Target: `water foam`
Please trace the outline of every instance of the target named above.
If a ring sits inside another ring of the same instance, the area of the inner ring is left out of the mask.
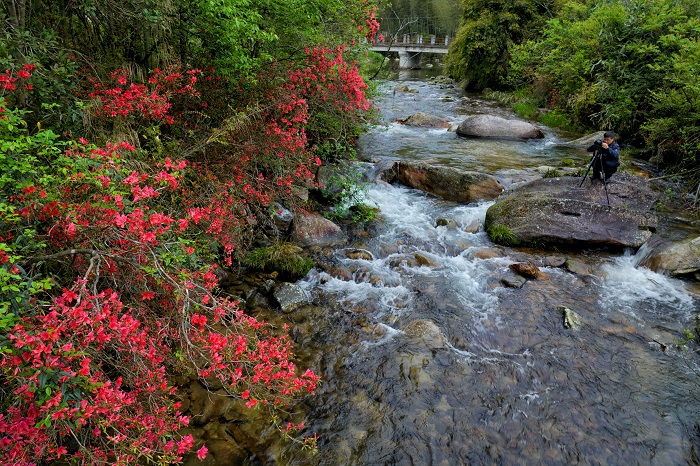
[[[694,301],[690,294],[686,291],[682,281],[663,275],[637,265],[638,259],[633,255],[628,254],[613,259],[602,267],[604,274],[601,285],[601,294],[600,301],[602,306],[609,311],[613,310],[623,312],[642,321],[644,313],[652,313],[672,319],[689,319],[695,310]]]

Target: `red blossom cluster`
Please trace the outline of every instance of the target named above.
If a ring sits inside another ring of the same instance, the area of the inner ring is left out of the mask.
[[[43,226],[40,231],[49,251],[39,260],[58,263],[69,259],[74,282],[45,306],[34,301],[34,311],[22,316],[9,331],[0,363],[7,387],[11,387],[15,402],[0,418],[0,458],[4,464],[32,464],[39,460],[51,461],[66,455],[89,464],[130,464],[146,457],[158,457],[161,464],[176,462],[194,445],[192,437],[178,437],[177,430],[189,422],[173,399],[172,368],[179,365],[175,352],[188,355],[201,377],[218,377],[231,393],[245,397],[251,406],[258,403],[282,404],[288,397],[313,391],[319,378],[309,370],[297,376],[288,337],[274,335],[268,325],[242,313],[234,302],[216,295],[215,266],[207,266],[199,255],[208,245],[198,240],[211,225],[198,226],[206,220],[199,210],[160,201],[161,196],[178,193],[188,163],[167,159],[147,173],[124,168],[124,156],[135,149],[127,143],[98,148],[83,141],[67,151],[57,164],[68,174],[59,186],[30,185],[13,197],[16,212],[24,221]],[[16,273],[21,263],[2,253],[1,261]],[[47,195],[47,191],[60,192],[60,196]],[[4,241],[14,241],[11,233]],[[204,447],[197,455],[207,455]]]
[[[4,91],[12,91],[17,90],[17,82],[23,80],[28,80],[31,76],[31,72],[37,67],[33,64],[28,64],[30,63],[22,65],[24,66],[15,73],[5,69],[5,73],[0,73],[0,88]],[[29,83],[25,83],[24,89],[29,90],[33,90],[33,85]]]
[[[92,447],[69,452],[72,457],[91,464],[131,464],[144,455],[163,454],[174,461],[192,446],[192,437],[176,439],[174,435],[178,427],[187,425],[189,421],[175,409],[171,396],[175,390],[168,386],[163,357],[170,352],[164,339],[153,340],[153,329],[146,328],[123,303],[115,291],[107,289],[95,295],[86,289],[87,282],[81,281],[72,289],[66,289],[54,301],[46,313],[22,320],[8,335],[12,351],[0,358],[0,367],[12,373],[7,377],[16,387],[13,392],[17,401],[0,420],[0,451],[3,464],[31,464],[38,459],[52,460],[67,455],[73,435],[83,439]],[[139,438],[138,452],[120,449],[118,445],[129,438]],[[128,374],[109,377],[108,372],[119,372],[117,365],[129,368]],[[148,405],[142,402],[144,395],[152,400]],[[111,359],[101,358],[108,353]]]
[[[194,87],[199,75],[203,73],[198,69],[187,70],[185,74],[175,69],[165,72],[156,68],[148,81],[148,85],[139,83],[129,82],[129,74],[127,70],[119,69],[112,72],[110,76],[116,87],[105,88],[98,82],[93,83],[95,90],[88,95],[90,97],[99,99],[99,104],[95,111],[98,116],[115,117],[126,117],[134,113],[147,120],[161,119],[170,124],[174,124],[175,120],[169,113],[171,106],[170,100],[176,95],[188,95],[194,97],[198,96],[197,92]]]
[[[329,102],[342,113],[348,112],[367,111],[370,107],[370,103],[366,97],[365,91],[367,87],[354,64],[347,63],[344,58],[345,46],[339,46],[334,49],[325,47],[306,50],[307,58],[305,62],[305,67],[290,72],[290,78],[287,88],[306,97],[305,103],[311,99],[322,102]]]
[[[367,10],[367,17],[365,20],[366,24],[366,28],[364,36],[372,43],[375,43],[377,40],[382,41],[384,37],[380,35],[377,39],[377,34],[380,28],[380,24],[377,20],[376,15],[377,7],[373,6],[372,10]]]

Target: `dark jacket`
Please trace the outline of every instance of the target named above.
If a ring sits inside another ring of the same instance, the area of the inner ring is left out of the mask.
[[[594,152],[598,149],[602,156],[604,171],[607,173],[614,173],[620,164],[619,159],[620,152],[620,148],[617,142],[613,141],[609,146],[607,150],[598,145],[594,144],[587,148],[587,152]]]

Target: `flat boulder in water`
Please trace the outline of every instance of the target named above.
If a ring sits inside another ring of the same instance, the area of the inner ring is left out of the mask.
[[[419,112],[411,116],[394,120],[395,122],[409,126],[435,128],[450,128],[450,121],[444,118],[441,118],[420,112]]]
[[[528,244],[544,248],[561,246],[577,248],[586,247],[638,248],[650,238],[657,225],[657,218],[652,209],[658,197],[649,187],[643,178],[624,173],[614,174],[612,181],[607,184],[607,191],[610,201],[608,206],[605,187],[601,181],[584,180],[583,186],[579,187],[581,178],[568,177],[539,179],[504,192],[487,211],[485,228],[492,240],[505,245]]]
[[[510,139],[542,139],[544,135],[541,130],[531,123],[520,120],[513,120],[507,119],[493,115],[472,115],[460,123],[456,131],[458,135],[469,137],[495,138]]]
[[[463,170],[453,167],[433,165],[421,162],[402,161],[398,163],[397,180],[400,184],[416,189],[450,200],[467,203],[471,202],[494,199],[503,191],[504,186],[496,180],[493,176],[481,173]]]

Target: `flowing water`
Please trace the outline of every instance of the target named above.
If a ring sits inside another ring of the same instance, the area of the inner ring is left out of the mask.
[[[300,282],[319,310],[305,323],[307,330],[293,334],[304,351],[316,356],[306,362],[324,378],[317,395],[306,401],[308,432],[317,432],[319,453],[311,458],[293,446],[282,450],[280,464],[350,465],[633,464],[674,465],[699,463],[700,356],[678,347],[686,330],[694,329],[698,302],[683,283],[637,266],[639,254],[592,251],[559,254],[589,264],[593,274],[574,274],[563,268],[541,266],[549,280],[529,280],[521,289],[502,286],[501,279],[514,261],[531,260],[541,265],[547,252],[506,248],[493,255],[482,252],[498,250],[483,231],[468,234],[462,227],[483,219],[491,202],[463,205],[441,200],[402,186],[373,183],[368,186],[368,203],[379,206],[383,220],[376,233],[334,253],[332,260],[353,273],[353,280],[341,280],[316,269]],[[567,136],[545,127],[546,139],[526,142],[465,139],[447,131],[400,126],[390,121],[419,111],[459,122],[472,112],[504,113],[502,109],[453,89],[429,84],[419,72],[407,72],[382,85],[381,111],[384,123],[362,138],[360,149],[363,159],[420,159],[492,174],[508,186],[542,176],[537,167],[558,165],[561,158],[570,158],[585,167],[586,153],[555,146]],[[564,328],[561,305],[580,315],[580,329]],[[437,218],[454,219],[459,228],[435,227]],[[393,92],[399,81],[417,89],[418,93]],[[418,252],[424,265],[412,260]],[[416,332],[418,320],[425,333]]]

